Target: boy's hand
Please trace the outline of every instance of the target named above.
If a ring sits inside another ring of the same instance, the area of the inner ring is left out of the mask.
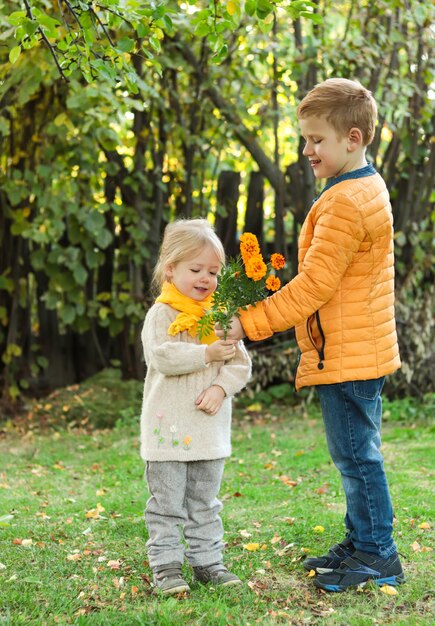
[[[226,394],[222,387],[217,385],[213,385],[202,392],[198,397],[195,403],[198,410],[201,410],[210,415],[214,415],[217,413],[221,406]]]
[[[227,339],[226,341],[220,340],[216,341],[210,345],[207,346],[205,354],[205,362],[208,363],[212,361],[225,361],[229,360],[235,356],[236,350],[236,341]]]
[[[231,324],[230,328],[227,332],[227,340],[233,340],[237,341],[242,339],[246,336],[242,325],[238,317],[234,316],[231,319]],[[215,324],[215,331],[216,335],[220,337],[224,337],[224,332],[219,326],[219,324]]]

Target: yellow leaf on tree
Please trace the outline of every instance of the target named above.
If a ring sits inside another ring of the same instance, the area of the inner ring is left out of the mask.
[[[398,594],[398,592],[395,587],[385,584],[380,587],[380,591],[385,594],[393,596]]]
[[[260,546],[260,544],[258,543],[250,543],[243,545],[243,547],[246,550],[251,551],[255,551],[259,550]]]
[[[227,12],[230,14],[228,15],[232,15],[236,12],[237,8],[237,3],[233,0],[229,0],[226,6]]]

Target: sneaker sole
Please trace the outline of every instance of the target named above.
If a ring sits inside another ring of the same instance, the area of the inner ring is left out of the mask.
[[[185,592],[189,592],[191,591],[190,587],[186,584],[187,585],[179,585],[175,587],[168,589],[163,590],[156,587],[157,590],[164,595],[173,595]]]
[[[335,585],[331,585],[319,583],[318,581],[314,580],[314,584],[317,588],[332,592],[343,592],[349,589],[363,588],[370,582],[379,586],[387,585],[392,586],[397,586],[405,582],[404,576],[393,576],[389,577],[375,579],[370,579],[354,585],[345,586]]]
[[[222,583],[221,582],[218,586],[220,587],[237,585],[243,584],[241,580],[232,580]]]

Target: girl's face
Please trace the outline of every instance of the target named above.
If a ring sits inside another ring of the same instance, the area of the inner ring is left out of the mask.
[[[323,179],[335,177],[366,165],[365,152],[360,131],[356,128],[350,130],[348,136],[339,137],[337,131],[322,117],[310,116],[299,120],[302,135],[306,142],[303,153],[308,158],[316,178]]]
[[[200,301],[206,298],[214,292],[217,286],[217,275],[221,268],[221,263],[216,253],[210,245],[206,244],[203,248],[191,257],[174,264],[168,265],[166,269],[166,279],[170,282],[184,295],[196,301]]]

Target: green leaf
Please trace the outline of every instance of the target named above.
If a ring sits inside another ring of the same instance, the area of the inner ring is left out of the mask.
[[[104,230],[99,231],[96,238],[96,242],[99,247],[103,249],[107,248],[111,243],[113,239],[113,235],[106,229],[102,229]]]
[[[131,52],[133,49],[135,45],[135,41],[130,38],[126,37],[121,39],[117,42],[117,48],[124,52]]]
[[[79,264],[74,268],[73,273],[74,277],[76,281],[79,285],[84,285],[86,282],[88,276],[88,272],[86,270],[83,266],[83,265]]]
[[[246,0],[245,7],[246,14],[252,17],[255,13],[257,8],[257,0]]]
[[[70,305],[65,305],[60,311],[60,316],[63,322],[68,325],[72,323],[74,320],[76,316],[76,310],[74,306]]]
[[[12,48],[9,53],[9,60],[11,64],[15,64],[21,53],[21,46],[16,46]]]

